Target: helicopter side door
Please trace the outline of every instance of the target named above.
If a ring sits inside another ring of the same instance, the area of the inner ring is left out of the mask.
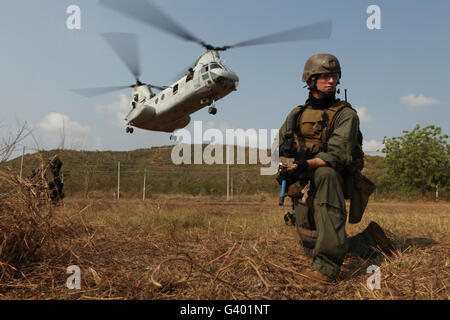
[[[196,71],[193,75],[194,87],[195,90],[199,89],[201,86],[201,80],[200,82],[201,77],[200,72]]]

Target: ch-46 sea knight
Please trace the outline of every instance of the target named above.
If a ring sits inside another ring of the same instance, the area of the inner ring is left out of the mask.
[[[204,47],[206,51],[198,57],[193,66],[177,81],[169,86],[158,86],[140,82],[141,71],[137,35],[127,33],[106,33],[102,36],[128,68],[136,80],[135,84],[126,86],[78,89],[72,91],[84,96],[91,97],[126,88],[132,88],[130,110],[125,118],[127,133],[133,133],[133,127],[154,131],[171,132],[183,128],[191,122],[191,114],[209,105],[208,113],[214,115],[217,111],[214,103],[237,89],[239,79],[236,73],[230,70],[220,58],[219,52],[233,48],[273,43],[303,40],[328,39],[331,33],[331,21],[325,21],[304,26],[237,43],[229,46],[216,47],[206,43],[182,27],[155,5],[145,0],[101,0],[100,3],[108,8],[185,40],[197,43]],[[158,94],[152,91],[159,90]]]

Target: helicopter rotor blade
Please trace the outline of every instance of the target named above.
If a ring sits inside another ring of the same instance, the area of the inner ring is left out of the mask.
[[[112,92],[134,87],[137,85],[129,85],[127,86],[103,87],[92,88],[88,88],[74,89],[72,91],[82,96],[90,98]],[[152,89],[156,89],[160,91],[162,91],[170,87],[166,86],[158,86],[150,84],[140,83],[140,85],[147,85],[151,87]]]
[[[117,91],[128,88],[132,88],[134,86],[132,85],[130,86],[123,86],[107,87],[89,88],[73,89],[72,91],[80,95],[88,98],[97,96],[112,92]]]
[[[332,28],[332,24],[331,20],[328,20],[316,23],[315,23],[276,33],[264,36],[241,42],[235,44],[230,46],[226,46],[214,49],[224,51],[228,49],[247,46],[261,45],[266,44],[285,42],[304,40],[308,40],[329,39],[331,32]]]
[[[138,39],[136,34],[126,33],[102,33],[101,35],[110,46],[113,49],[120,59],[127,67],[133,75],[136,80],[138,80],[141,74]]]
[[[207,45],[194,35],[178,24],[163,11],[149,1],[141,0],[130,0],[126,1],[120,0],[100,0],[99,4],[104,6],[117,12],[144,23],[147,24],[185,40],[195,42],[203,46]]]

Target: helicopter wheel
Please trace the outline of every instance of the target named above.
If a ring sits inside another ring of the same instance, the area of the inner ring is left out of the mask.
[[[214,115],[217,113],[217,108],[213,107],[211,107],[208,109],[208,113]]]
[[[134,131],[134,129],[130,127],[127,127],[126,129],[126,133],[128,133],[132,134]]]

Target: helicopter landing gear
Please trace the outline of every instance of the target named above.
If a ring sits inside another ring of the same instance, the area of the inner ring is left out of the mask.
[[[135,130],[131,127],[127,127],[126,129],[126,133],[128,133],[132,134],[134,131]]]
[[[217,108],[215,106],[215,102],[213,99],[212,105],[210,108],[209,106],[208,113],[214,115],[217,113]]]
[[[217,108],[213,107],[211,107],[208,109],[208,113],[214,115],[217,113]]]

